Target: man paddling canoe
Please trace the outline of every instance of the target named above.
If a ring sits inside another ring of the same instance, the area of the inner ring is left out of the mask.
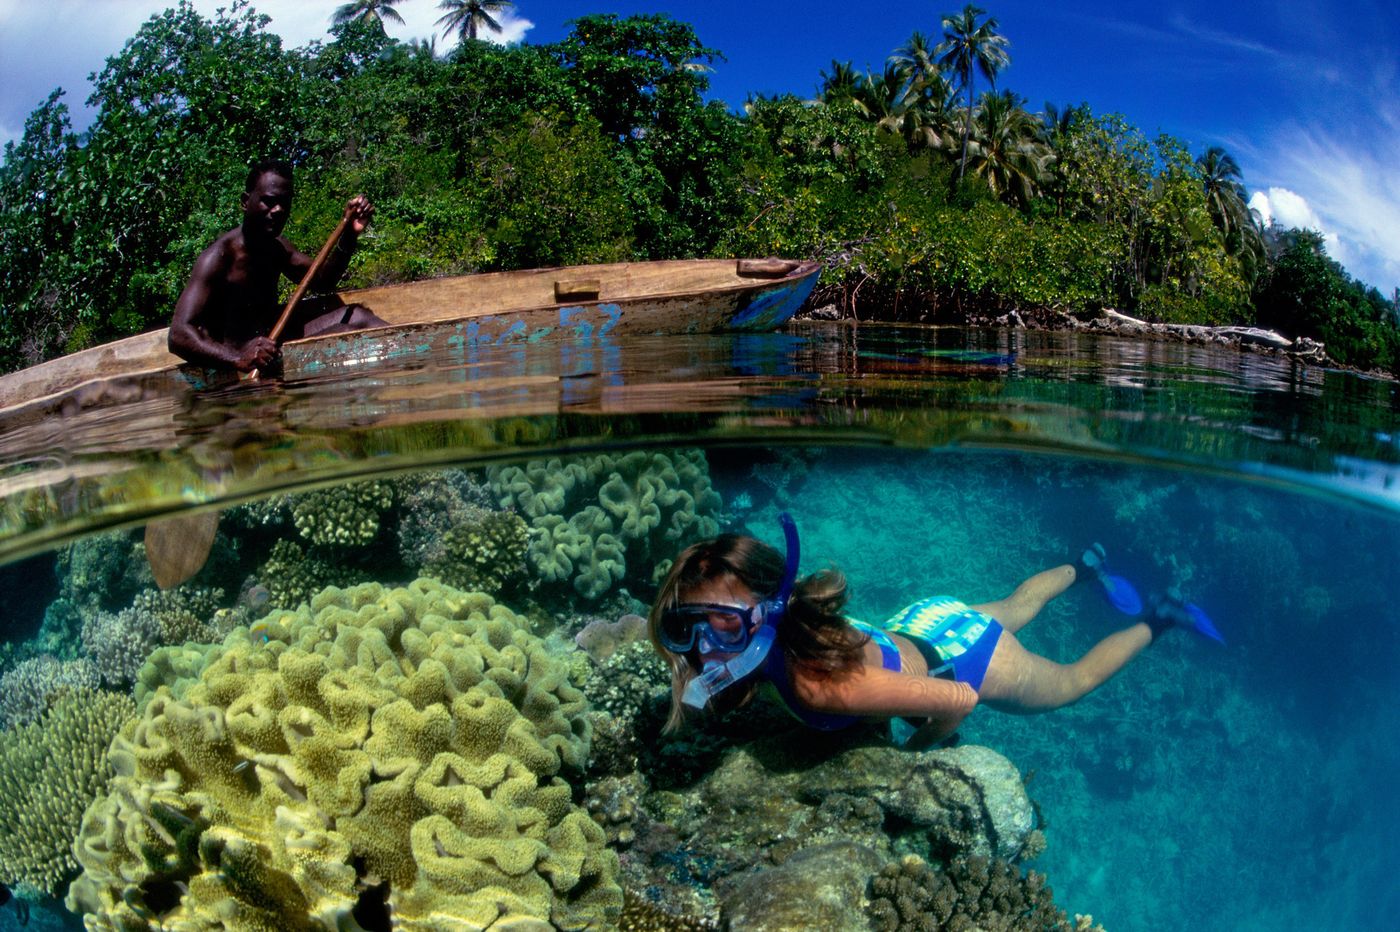
[[[313,260],[299,251],[282,235],[293,200],[292,167],[286,162],[270,160],[257,163],[249,171],[242,200],[243,223],[217,238],[197,259],[191,278],[177,302],[169,332],[169,350],[190,362],[248,372],[269,366],[280,354],[278,345],[272,334],[278,318],[277,288],[281,275],[299,283],[313,267]],[[332,296],[329,300],[302,302],[281,332],[287,340],[387,325],[363,305],[344,305]],[[344,231],[310,285],[329,292],[344,273],[359,239],[373,215],[373,206],[362,194],[347,202]]]

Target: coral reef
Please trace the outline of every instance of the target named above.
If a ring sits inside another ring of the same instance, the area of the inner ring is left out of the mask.
[[[161,644],[160,619],[152,613],[128,607],[117,613],[99,612],[85,621],[81,633],[81,640],[84,650],[96,666],[103,684],[120,690],[130,685],[149,654]]]
[[[17,664],[0,676],[0,729],[29,724],[35,721],[60,697],[72,690],[83,689],[94,690],[100,685],[100,675],[95,665],[86,658],[69,661],[61,661],[49,655],[41,655]]]
[[[588,623],[575,637],[575,641],[595,662],[603,663],[616,651],[627,644],[647,640],[647,620],[639,614],[628,613],[614,621],[596,619]]]
[[[823,883],[830,889],[862,888],[878,865],[907,852],[942,862],[963,854],[990,854],[1014,861],[1033,835],[1033,810],[1012,764],[993,750],[971,746],[917,753],[872,746],[843,747],[835,736],[813,743],[809,733],[799,732],[761,740],[728,752],[716,768],[692,786],[649,792],[632,823],[635,840],[621,858],[626,885],[643,890],[669,911],[714,916],[723,902],[726,917],[744,895],[753,873],[780,867],[804,850],[841,843],[872,854],[834,859]],[[757,924],[756,906],[746,913]]]
[[[20,884],[52,896],[60,896],[64,885],[78,868],[70,849],[85,808],[106,790],[109,778],[108,747],[115,733],[134,715],[134,708],[129,697],[98,690],[77,689],[62,695],[38,721],[0,734],[0,883],[13,887]]]
[[[561,926],[579,928],[616,924],[622,907],[616,856],[605,847],[604,832],[576,805],[561,772],[581,770],[589,751],[585,698],[568,681],[568,664],[549,655],[515,615],[482,593],[464,593],[428,578],[389,590],[376,584],[325,590],[294,612],[274,612],[259,622],[260,630],[235,629],[181,697],[158,685],[139,722],[112,742],[112,789],[88,809],[73,849],[85,872],[71,887],[66,903],[95,929],[193,927],[292,928],[314,923],[334,927],[372,900],[399,929]]]
[[[220,640],[226,633],[215,618],[224,597],[223,589],[183,585],[169,590],[147,589],[138,593],[131,606],[133,611],[148,613],[156,618],[162,644],[175,644],[190,641],[208,643]]]
[[[424,575],[433,576],[455,587],[499,595],[514,589],[525,580],[525,560],[530,530],[523,518],[512,512],[486,511],[467,523],[448,530],[442,537],[439,552],[422,567]]]
[[[591,773],[621,775],[632,772],[649,743],[656,738],[665,719],[670,690],[668,668],[647,641],[636,641],[619,648],[600,664],[592,664],[587,678],[582,681],[582,688],[595,710],[589,714],[593,724],[594,741],[589,765]]]
[[[870,879],[884,860],[871,848],[844,841],[835,841],[809,847],[796,852],[778,865],[743,875],[723,891],[722,908],[729,927],[757,932],[784,932],[795,929],[837,929],[850,932],[868,928],[863,899]]]
[[[634,823],[638,813],[641,801],[646,791],[646,784],[639,774],[634,773],[623,776],[607,777],[589,782],[585,795],[585,808],[593,819],[606,833],[609,845],[619,848],[624,848],[632,844],[636,837]]]
[[[1046,886],[1044,876],[1030,870],[1024,877],[1016,866],[1005,861],[973,856],[958,856],[943,870],[936,869],[914,854],[886,866],[871,882],[870,915],[877,932],[921,932],[929,930],[1004,932],[1071,932],[1094,929],[1091,917],[1077,916],[1073,924],[1055,904],[1052,890]]]
[[[393,506],[393,486],[386,480],[371,480],[341,485],[292,496],[290,502],[292,522],[302,538],[316,545],[344,547],[362,546],[372,541],[380,533],[382,515]]]
[[[717,923],[706,919],[668,913],[627,889],[625,894],[623,911],[619,923],[619,932],[702,932],[719,928]]]
[[[84,616],[99,610],[115,611],[129,604],[138,590],[154,586],[154,581],[144,556],[144,547],[127,531],[113,531],[84,538],[58,551],[56,566],[60,581],[60,597],[69,601]]]
[[[260,583],[270,594],[268,605],[290,609],[309,601],[320,590],[332,586],[345,586],[364,581],[363,574],[339,564],[309,555],[300,545],[288,540],[279,540],[274,545],[268,558],[257,571]]]
[[[443,538],[452,529],[476,524],[487,513],[495,509],[494,497],[489,487],[482,483],[472,474],[460,469],[446,469],[412,474],[395,480],[395,498],[399,506],[398,543],[400,557],[406,566],[420,568],[441,558]]]
[[[664,572],[675,552],[687,543],[717,533],[722,501],[712,486],[702,450],[674,451],[669,453],[636,451],[622,454],[603,454],[567,459],[534,460],[522,466],[492,467],[487,474],[501,506],[514,508],[531,520],[530,564],[544,582],[568,584],[585,599],[598,599],[629,574],[648,583]]]

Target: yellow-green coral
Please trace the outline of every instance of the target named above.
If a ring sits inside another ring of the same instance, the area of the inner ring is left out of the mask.
[[[669,559],[685,543],[716,534],[722,501],[711,485],[705,456],[699,449],[666,453],[645,451],[532,461],[522,466],[494,467],[487,474],[502,506],[515,508],[531,519],[530,563],[544,582],[569,583],[585,598],[600,597],[631,572],[649,580],[651,566]]]
[[[85,873],[70,888],[68,907],[89,913],[88,928],[338,927],[365,887],[386,883],[396,929],[481,928],[505,920],[591,929],[615,924],[622,906],[615,859],[602,832],[573,801],[560,769],[583,767],[590,737],[584,696],[569,683],[567,663],[551,656],[510,611],[482,593],[464,593],[428,578],[390,590],[375,584],[323,591],[295,612],[274,612],[251,631],[235,629],[181,700],[159,686],[138,723],[114,742],[112,791],[89,810],[74,848]]]
[[[109,775],[107,750],[114,734],[136,713],[131,699],[116,692],[80,689],[63,695],[37,722],[0,733],[0,884],[28,886],[50,895],[61,895],[64,884],[79,869],[69,849],[87,805],[106,790]]]
[[[440,579],[449,585],[497,594],[518,583],[524,575],[529,529],[523,518],[513,512],[484,512],[475,520],[447,531],[442,537],[439,554],[425,565],[423,573]]]
[[[338,546],[357,546],[371,542],[379,534],[381,514],[393,505],[392,485],[387,481],[371,480],[311,492],[293,497],[291,501],[292,519],[300,535],[314,544]]]

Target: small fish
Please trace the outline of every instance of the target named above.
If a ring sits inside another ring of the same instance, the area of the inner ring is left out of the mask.
[[[258,610],[267,605],[271,598],[271,592],[263,585],[253,585],[242,593],[242,602],[252,610]]]
[[[265,644],[271,640],[269,633],[271,627],[270,623],[265,619],[253,623],[250,627],[250,634],[255,641],[259,639]]]

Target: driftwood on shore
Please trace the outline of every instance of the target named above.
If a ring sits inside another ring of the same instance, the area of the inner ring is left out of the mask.
[[[1323,344],[1305,337],[1292,340],[1275,331],[1252,327],[1154,323],[1131,317],[1112,309],[1105,309],[1097,320],[1089,321],[1083,329],[1103,329],[1126,335],[1158,334],[1191,342],[1214,343],[1272,349],[1303,360],[1325,364],[1330,363]]]
[[[1301,361],[1330,366],[1338,365],[1326,355],[1324,344],[1305,337],[1290,339],[1275,331],[1252,327],[1155,323],[1135,318],[1112,309],[1103,309],[1096,318],[1084,320],[1057,309],[1040,309],[1023,314],[1015,310],[999,315],[968,314],[963,323],[973,326],[1008,327],[1042,330],[1073,330],[1139,337],[1154,337],[1185,342],[1231,346],[1241,349],[1284,354]],[[840,320],[844,316],[834,303],[799,314],[799,319],[820,320]]]

